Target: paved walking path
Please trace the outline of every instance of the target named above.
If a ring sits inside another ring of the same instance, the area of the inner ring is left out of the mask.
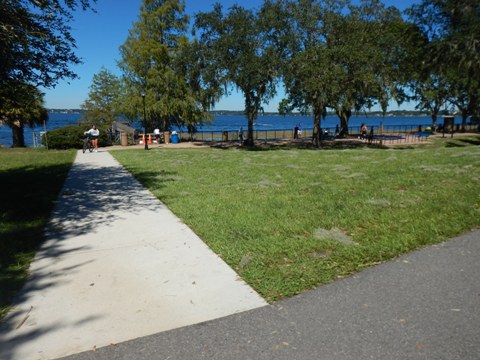
[[[31,266],[31,276],[12,311],[0,328],[0,360],[50,359],[90,350],[144,336],[221,317],[264,306],[266,302],[246,284],[188,228],[159,201],[118,164],[108,152],[101,150],[97,153],[78,153],[58,201],[56,209],[47,231],[47,239]]]
[[[247,359],[296,360],[312,359],[331,360],[357,360],[370,359],[387,360],[410,359],[479,360],[480,354],[480,231],[475,231],[447,242],[417,251],[389,262],[366,270],[357,274],[275,304],[204,323],[173,330],[72,356],[68,360],[155,359],[168,359],[183,360],[196,359],[243,360]]]

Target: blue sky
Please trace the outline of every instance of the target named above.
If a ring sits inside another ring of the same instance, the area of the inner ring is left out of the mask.
[[[50,108],[78,108],[87,98],[93,75],[99,72],[102,67],[120,76],[116,63],[120,59],[119,47],[124,43],[133,24],[137,19],[140,10],[141,0],[98,0],[95,8],[97,12],[87,11],[79,11],[75,13],[75,19],[72,25],[72,33],[76,40],[77,44],[76,54],[82,58],[84,63],[72,68],[81,78],[73,80],[61,81],[54,89],[42,89],[45,94],[45,107]],[[236,3],[248,8],[258,8],[263,0],[186,0],[186,11],[191,17],[201,11],[210,11],[214,3],[219,2],[226,8]],[[224,98],[214,107],[219,110],[243,110],[244,102],[241,94],[234,93]],[[413,0],[384,0],[386,5],[393,5],[402,10],[417,2]],[[278,96],[264,106],[265,111],[277,111],[278,103],[283,96],[283,92],[280,87]],[[390,110],[396,110],[396,106]],[[405,104],[402,108],[406,108]]]

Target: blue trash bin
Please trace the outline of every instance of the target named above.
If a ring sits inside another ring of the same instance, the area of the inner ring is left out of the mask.
[[[174,144],[175,144],[179,143],[179,139],[178,134],[172,134],[171,138],[171,142]]]

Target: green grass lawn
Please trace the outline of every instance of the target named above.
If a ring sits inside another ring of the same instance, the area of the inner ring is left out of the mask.
[[[331,281],[420,247],[438,242],[479,227],[480,203],[480,136],[464,140],[438,139],[435,145],[400,149],[365,148],[325,150],[285,149],[249,151],[244,149],[167,149],[116,151],[112,154],[142,182],[268,301],[274,301]]]
[[[0,149],[0,183],[1,187],[0,196],[0,320],[6,313],[11,300],[24,283],[28,274],[28,268],[36,250],[44,238],[43,230],[68,171],[73,161],[75,152],[71,151],[47,151],[43,149]]]
[[[117,151],[112,153],[183,220],[217,253],[249,283],[270,302],[331,281],[422,246],[434,243],[479,227],[480,203],[480,136],[463,139],[438,139],[436,144],[408,149],[378,149],[370,148],[319,150],[278,148],[271,150],[250,151],[243,149],[165,149]],[[0,149],[0,183],[2,187],[0,198],[0,320],[6,312],[12,298],[22,286],[28,274],[28,267],[36,249],[44,239],[43,230],[75,155],[75,151],[48,151],[36,149]]]

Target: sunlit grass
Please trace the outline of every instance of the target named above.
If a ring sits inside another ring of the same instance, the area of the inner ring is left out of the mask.
[[[141,181],[251,285],[270,302],[352,273],[367,266],[381,262],[425,245],[436,243],[479,226],[480,198],[478,190],[480,179],[480,147],[474,145],[477,137],[471,142],[459,142],[442,140],[436,145],[413,149],[374,149],[368,148],[337,150],[284,149],[261,151],[206,149],[163,149],[113,152],[114,156]],[[315,236],[322,230],[334,230],[326,237]],[[349,244],[339,241],[343,237],[349,239]]]

